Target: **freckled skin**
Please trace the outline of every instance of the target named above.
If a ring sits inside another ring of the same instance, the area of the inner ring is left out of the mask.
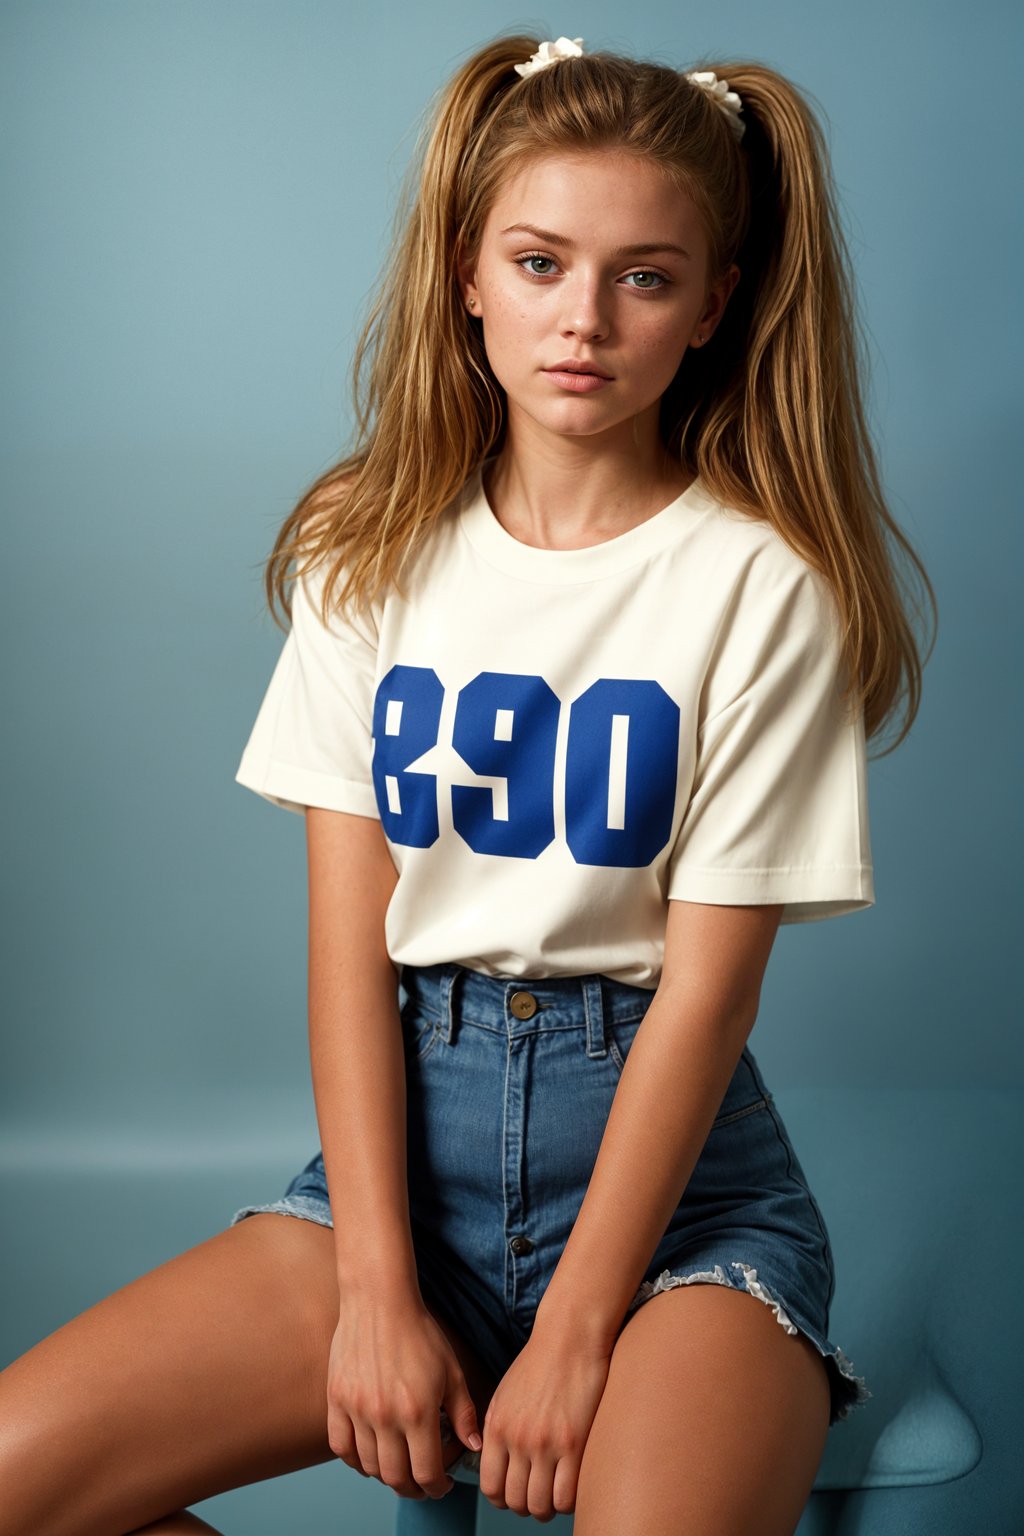
[[[487,217],[477,263],[460,269],[464,298],[476,300],[472,313],[481,319],[488,360],[508,399],[509,438],[540,449],[551,436],[588,438],[587,450],[636,453],[637,439],[652,461],[657,447],[658,402],[673,378],[688,347],[709,341],[740,272],[734,265],[715,284],[708,284],[708,245],[695,205],[656,165],[613,149],[534,159],[504,185]],[[541,371],[569,356],[583,356],[615,378],[605,389],[579,396],[558,387]],[[616,256],[616,247],[665,241],[684,247],[691,259],[663,251],[637,256]],[[524,221],[573,241],[575,250],[526,233],[501,234],[508,225]],[[524,252],[543,252],[543,256],[523,261]]]

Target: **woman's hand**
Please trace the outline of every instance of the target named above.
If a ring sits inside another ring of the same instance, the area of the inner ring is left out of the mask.
[[[560,1513],[574,1512],[579,1472],[587,1439],[607,1381],[611,1351],[538,1333],[537,1327],[498,1385],[486,1413],[480,1471],[480,1489],[492,1504],[545,1522]]]
[[[445,1407],[455,1433],[466,1446],[479,1433],[476,1410],[463,1373],[449,1341],[421,1299],[376,1293],[349,1300],[343,1305],[330,1350],[328,1377],[328,1440],[333,1453],[361,1474],[378,1478],[403,1498],[443,1497],[454,1485],[443,1464],[440,1407]]]

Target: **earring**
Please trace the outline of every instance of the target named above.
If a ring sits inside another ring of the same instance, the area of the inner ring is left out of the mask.
[[[702,345],[704,342],[704,337],[703,333],[699,333],[696,338],[697,343]]]
[[[475,308],[476,300],[471,298],[468,302],[467,307],[471,310]]]

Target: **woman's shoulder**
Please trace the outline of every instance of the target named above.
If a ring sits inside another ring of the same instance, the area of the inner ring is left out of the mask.
[[[717,496],[701,482],[699,531],[708,560],[713,562],[722,574],[731,574],[734,584],[753,593],[781,595],[802,587],[824,596],[828,589],[827,581],[810,556],[797,547],[796,539],[765,515],[755,513],[734,502]]]
[[[462,514],[475,480],[471,475],[461,489],[433,514],[413,535],[403,549],[396,568],[404,594],[400,594],[396,584],[389,585],[386,602],[410,602],[433,592],[439,586],[446,590],[461,578],[457,555],[460,548]]]

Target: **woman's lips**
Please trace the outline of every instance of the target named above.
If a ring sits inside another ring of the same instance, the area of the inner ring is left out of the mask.
[[[565,372],[545,369],[544,371],[550,379],[562,387],[576,393],[590,393],[605,387],[611,380],[595,374],[580,372]]]

